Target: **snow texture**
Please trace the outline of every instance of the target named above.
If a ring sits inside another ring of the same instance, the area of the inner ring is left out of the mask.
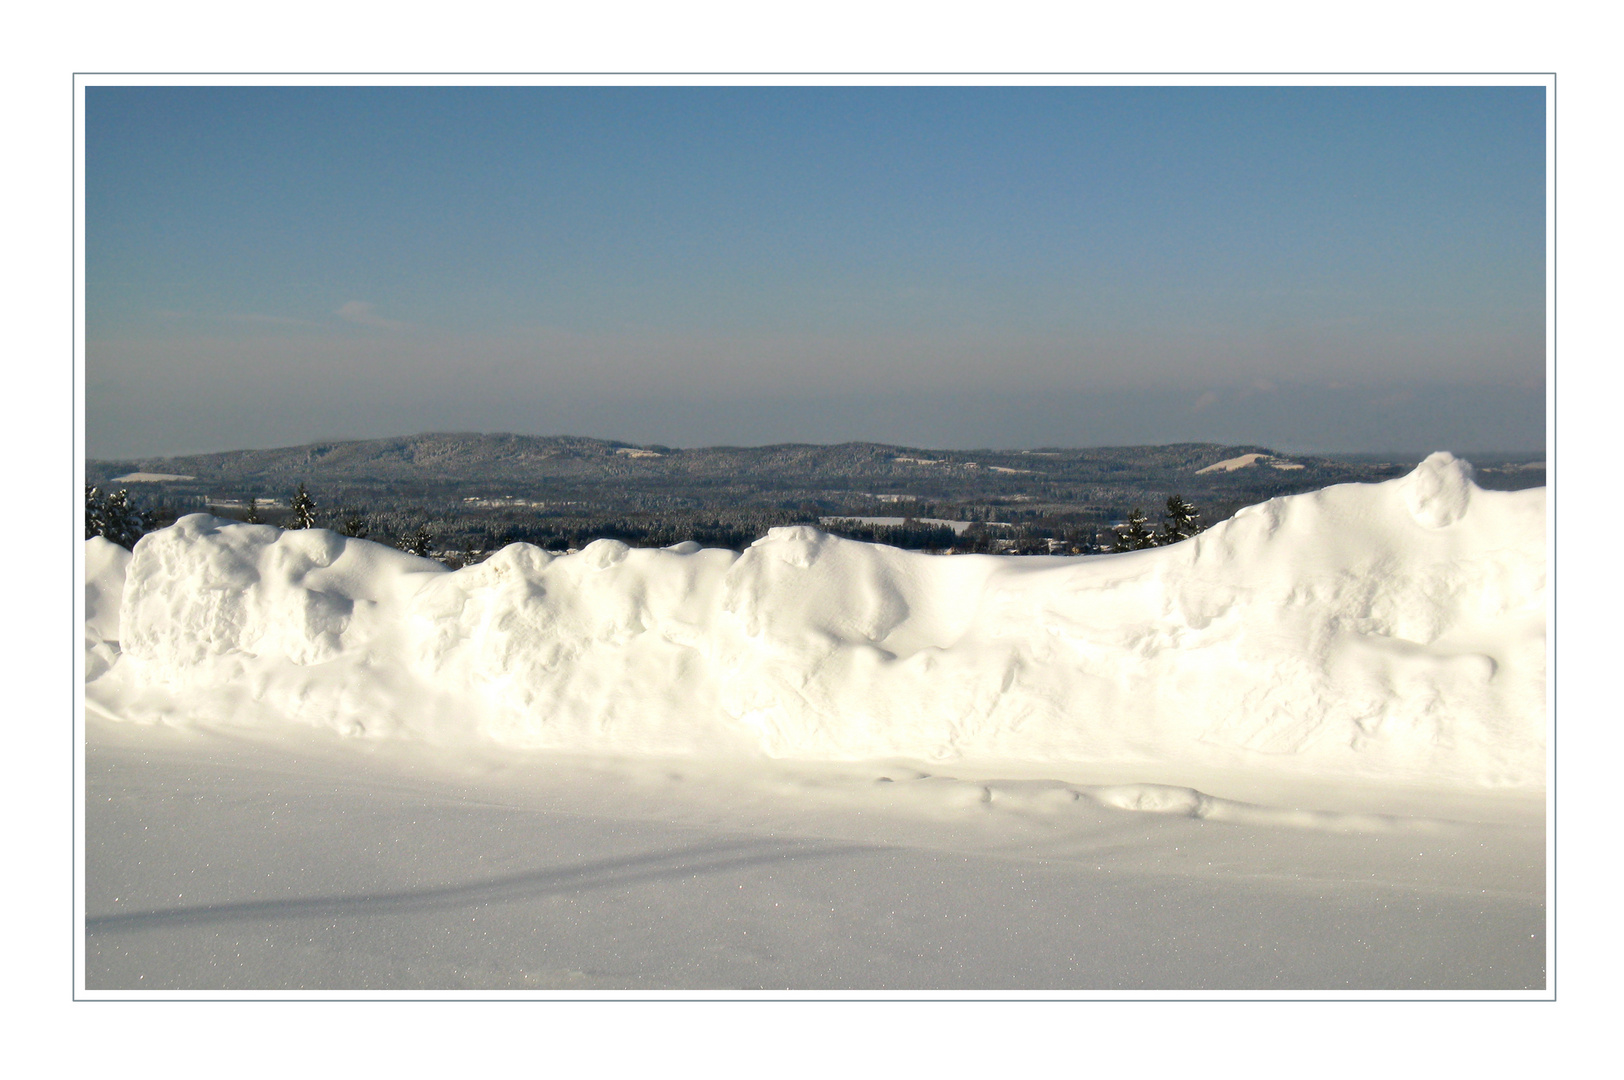
[[[225,990],[358,991],[756,992],[937,991],[1331,991],[1541,991],[1547,986],[1543,798],[1521,792],[1434,792],[1399,817],[1269,810],[1169,787],[958,778],[866,763],[752,762],[746,767],[694,760],[589,758],[491,747],[431,748],[288,729],[296,738],[91,721],[86,732],[84,995]],[[1316,778],[1300,794],[1322,801],[1334,786]],[[1369,790],[1342,794],[1370,807]],[[1276,782],[1270,798],[1298,800]]]
[[[85,567],[86,579],[84,636],[86,655],[86,680],[94,680],[108,670],[117,659],[120,630],[119,618],[126,571],[131,555],[126,549],[100,536],[87,539],[85,546]]]
[[[1439,452],[1401,479],[1270,500],[1173,547],[1091,558],[922,555],[833,537],[807,526],[775,529],[742,554],[684,544],[652,551],[602,539],[569,556],[517,544],[459,572],[367,541],[192,515],[141,539],[131,557],[103,541],[86,542],[87,698],[107,715],[137,720],[263,727],[291,721],[358,735],[584,752],[816,760],[908,759],[1092,763],[1153,762],[1457,785],[1538,788],[1546,776],[1546,604],[1545,491],[1483,492],[1466,463]]]

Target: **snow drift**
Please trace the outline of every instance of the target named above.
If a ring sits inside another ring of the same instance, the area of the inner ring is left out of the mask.
[[[1436,453],[1405,478],[1374,485],[1344,485],[1252,506],[1193,539],[1164,549],[1090,558],[921,555],[832,537],[810,527],[777,528],[742,554],[687,545],[644,551],[603,539],[570,556],[517,544],[459,572],[367,541],[192,515],[141,540],[130,557],[102,541],[87,541],[87,699],[108,713],[131,719],[247,724],[299,721],[358,735],[470,740],[586,752],[850,759],[886,757],[1090,763],[1165,762],[1477,785],[1538,787],[1545,780],[1545,491],[1481,491],[1465,461]]]

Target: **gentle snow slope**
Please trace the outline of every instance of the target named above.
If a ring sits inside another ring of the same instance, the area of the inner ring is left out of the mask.
[[[834,538],[809,527],[776,529],[741,555],[693,546],[638,551],[605,539],[567,557],[518,544],[461,571],[322,530],[290,532],[193,515],[141,540],[127,566],[93,542],[87,553],[89,701],[112,716],[241,724],[293,720],[371,736],[395,735],[591,752],[850,759],[885,757],[1063,762],[1150,762],[1535,788],[1545,780],[1545,492],[1482,492],[1464,462],[1436,453],[1408,476],[1382,484],[1341,486],[1252,506],[1187,543],[1143,552],[1081,559],[922,555]],[[116,624],[104,603],[125,577]]]
[[[869,763],[606,761],[500,747],[425,748],[295,729],[271,742],[242,732],[120,725],[90,720],[86,755],[84,995],[215,990],[562,990],[573,996],[597,990],[985,991],[1541,991],[1546,984],[1544,829],[1537,794],[1475,791],[1418,808],[1440,817],[1392,819],[1385,828],[1334,831],[1172,814],[1130,813],[1092,800],[1037,800],[1058,790],[993,780],[987,790],[938,775],[922,778]]]

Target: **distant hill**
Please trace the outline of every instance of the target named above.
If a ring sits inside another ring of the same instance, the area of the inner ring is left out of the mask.
[[[1407,473],[1416,460],[1355,460],[1284,454],[1266,446],[1189,443],[1169,445],[1022,450],[940,450],[865,442],[681,449],[580,437],[441,433],[183,456],[87,462],[87,482],[108,490],[125,486],[162,521],[199,509],[239,516],[254,498],[262,509],[281,510],[298,484],[305,484],[334,528],[357,514],[382,533],[399,537],[425,522],[434,534],[471,547],[519,537],[571,543],[596,534],[652,543],[671,537],[732,544],[745,543],[775,524],[846,518],[904,518],[1009,523],[1012,530],[1053,537],[1111,525],[1141,507],[1155,520],[1170,493],[1194,501],[1209,524],[1245,505],[1342,483],[1379,481]],[[1544,483],[1543,461],[1476,462],[1483,487],[1522,488]]]
[[[946,471],[983,469],[994,475],[1072,477],[1081,474],[1196,472],[1210,465],[1250,453],[1294,461],[1265,447],[1204,444],[1076,449],[946,451],[865,442],[681,449],[578,437],[497,434],[426,434],[380,439],[315,443],[287,448],[89,462],[89,473],[98,478],[141,473],[193,478],[198,481],[286,480],[373,481],[395,480],[479,482],[497,479],[620,477],[936,477]]]
[[[284,448],[89,462],[86,470],[91,483],[141,473],[173,477],[187,485],[400,482],[458,485],[545,481],[608,482],[759,482],[867,480],[936,486],[949,477],[976,487],[1023,489],[1047,481],[1109,483],[1137,480],[1171,481],[1185,479],[1192,490],[1213,485],[1291,489],[1394,475],[1415,464],[1408,459],[1389,462],[1283,454],[1264,446],[1191,443],[1169,445],[1027,450],[939,450],[863,442],[682,449],[580,437],[463,433],[437,433],[378,439],[316,443]],[[1543,462],[1518,462],[1517,468],[1497,469],[1497,463],[1479,463],[1479,472],[1519,472],[1522,479],[1543,483]]]

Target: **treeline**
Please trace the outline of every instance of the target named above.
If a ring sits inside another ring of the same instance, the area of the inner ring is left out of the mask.
[[[507,509],[468,512],[411,505],[380,508],[354,504],[322,509],[301,483],[286,508],[260,507],[254,499],[246,509],[211,506],[209,512],[250,522],[272,524],[287,528],[324,527],[354,537],[392,545],[414,554],[435,557],[455,567],[475,562],[509,544],[528,543],[553,551],[580,549],[598,538],[614,539],[635,547],[664,547],[691,540],[704,546],[742,550],[772,528],[804,520],[792,511],[754,509],[734,514],[596,515],[590,513],[543,517]]]
[[[636,518],[627,516],[598,518],[590,516],[544,519],[532,523],[510,522],[488,530],[499,546],[514,542],[525,542],[553,550],[578,549],[599,538],[614,539],[634,547],[665,547],[686,541],[694,541],[706,547],[726,548],[741,551],[772,528],[795,523],[797,519],[793,514],[764,512],[733,516]]]
[[[133,547],[140,537],[156,526],[156,515],[139,507],[131,498],[127,488],[104,494],[97,486],[85,485],[85,539],[101,537],[128,549]]]
[[[1126,524],[1118,528],[1110,550],[1117,552],[1125,552],[1172,544],[1194,536],[1206,528],[1199,522],[1199,509],[1175,493],[1167,498],[1163,523],[1153,532],[1149,527],[1147,517],[1139,507],[1133,509]]]
[[[926,551],[948,551],[959,547],[959,537],[950,526],[925,523],[908,517],[900,524],[877,524],[848,519],[834,520],[820,527],[832,534],[855,540],[881,544],[904,549]]]
[[[189,498],[171,499],[149,506],[133,497],[127,487],[104,493],[99,486],[86,484],[84,488],[85,498],[85,539],[99,536],[131,549],[143,534],[172,525],[183,514],[203,509]]]
[[[512,543],[528,543],[553,551],[577,550],[598,539],[613,539],[635,547],[666,547],[690,540],[706,547],[741,551],[775,527],[806,523],[818,507],[741,509],[732,513],[599,514],[535,515],[512,509],[472,512],[414,506],[374,508],[353,504],[324,509],[301,482],[283,506],[260,506],[256,497],[245,508],[207,507],[214,514],[287,529],[328,528],[349,537],[369,539],[458,567],[477,561]],[[1178,542],[1202,532],[1199,509],[1177,494],[1168,497],[1163,522],[1154,530],[1142,510],[1134,507],[1126,522],[1101,529],[1091,524],[1053,519],[1000,523],[977,519],[961,532],[948,525],[907,517],[898,525],[843,518],[818,527],[845,538],[923,552],[1041,555],[1085,555],[1136,550]],[[123,488],[108,494],[86,486],[86,537],[101,536],[131,549],[144,533],[171,523],[176,511],[142,509]]]

